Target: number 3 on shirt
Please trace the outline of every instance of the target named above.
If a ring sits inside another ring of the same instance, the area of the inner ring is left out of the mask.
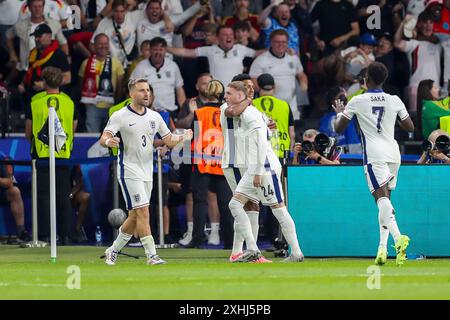
[[[381,123],[383,119],[384,113],[385,111],[383,106],[375,106],[373,107],[372,108],[372,113],[376,115],[377,115],[377,132],[380,133],[381,133],[382,129],[381,127]]]

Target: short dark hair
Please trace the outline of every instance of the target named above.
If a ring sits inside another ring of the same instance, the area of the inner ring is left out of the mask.
[[[220,31],[224,29],[229,29],[233,30],[233,28],[229,26],[223,25],[219,26],[216,30],[216,36],[219,35]]]
[[[233,31],[239,30],[250,31],[250,26],[248,22],[246,21],[239,21],[233,25]]]
[[[388,76],[388,70],[384,64],[379,62],[374,62],[369,65],[369,66],[367,70],[367,76],[370,81],[374,84],[378,86],[384,83]]]
[[[250,75],[243,73],[236,75],[232,78],[232,82],[236,81],[240,81],[251,80],[251,79]]]
[[[434,17],[432,13],[428,10],[424,10],[424,11],[420,13],[417,20],[419,21],[417,22],[422,22],[431,21],[429,20],[434,21]]]
[[[143,48],[144,45],[148,45],[151,46],[151,40],[147,40],[149,39],[145,40],[140,44],[140,48]]]
[[[167,47],[167,41],[163,38],[160,37],[156,37],[151,40],[150,41],[150,46],[153,47],[154,47],[158,45],[162,45],[163,47]]]
[[[44,81],[49,88],[56,89],[60,87],[63,81],[63,74],[61,69],[55,67],[49,66],[43,69],[41,76]]]
[[[27,0],[27,6],[29,7],[32,3],[33,2],[38,1],[42,1],[45,5],[45,0]]]
[[[161,8],[162,6],[161,0],[151,0],[149,1],[148,2],[146,6],[146,10],[148,8],[151,3],[156,3],[160,4]]]

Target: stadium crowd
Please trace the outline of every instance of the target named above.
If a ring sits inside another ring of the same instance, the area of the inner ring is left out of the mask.
[[[161,113],[171,129],[191,128],[197,112],[204,105],[212,106],[206,88],[211,80],[219,80],[225,87],[238,74],[247,73],[255,88],[255,106],[277,122],[279,141],[277,152],[280,159],[288,157],[294,164],[338,164],[340,153],[362,153],[355,123],[351,124],[343,134],[336,133],[333,126],[336,116],[332,106],[336,100],[347,101],[366,90],[364,79],[365,70],[374,61],[383,62],[390,72],[383,91],[400,96],[417,127],[413,136],[398,136],[399,141],[412,140],[424,141],[438,128],[444,136],[450,132],[449,86],[450,82],[450,0],[251,0],[0,0],[0,82],[2,96],[9,95],[8,128],[1,129],[17,132],[25,132],[25,119],[32,120],[31,101],[33,96],[45,89],[41,71],[50,66],[60,68],[63,76],[61,88],[75,103],[76,132],[101,133],[111,113],[111,108],[123,102],[128,97],[126,85],[130,79],[146,78],[152,87],[154,96],[152,108]],[[166,242],[178,242],[177,235],[169,230],[169,208],[179,203],[187,204],[187,231],[179,243],[196,248],[206,241],[194,233],[194,217],[201,217],[202,227],[207,216],[198,212],[208,211],[211,230],[208,242],[217,246],[221,238],[226,240],[225,247],[231,247],[231,239],[219,235],[221,225],[230,230],[232,222],[224,217],[225,209],[216,193],[223,193],[221,184],[199,179],[203,172],[194,171],[192,179],[202,181],[201,190],[190,182],[192,168],[182,166],[178,171],[164,167],[164,205]],[[302,141],[313,142],[320,132],[334,138],[341,151],[333,150],[328,157],[313,150],[301,160]],[[422,156],[421,163],[432,162],[448,163],[448,157],[436,151]],[[267,218],[271,225],[266,232],[271,242],[275,241],[278,228],[274,219]]]

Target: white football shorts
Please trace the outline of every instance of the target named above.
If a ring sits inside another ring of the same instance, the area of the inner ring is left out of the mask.
[[[121,178],[118,179],[126,205],[128,210],[136,209],[142,207],[148,206],[150,201],[152,191],[153,181],[144,181],[134,180]]]
[[[227,167],[229,168],[224,168],[222,169],[225,177],[230,188],[232,192],[235,192],[237,186],[244,175],[247,169],[245,168],[235,168]]]
[[[397,180],[397,176],[400,165],[399,163],[374,162],[363,166],[364,168],[366,178],[370,192],[372,193],[381,187],[387,184],[388,190],[394,190],[396,186]]]
[[[263,205],[267,206],[271,206],[275,205],[284,201],[283,191],[281,183],[281,169],[274,171],[268,171],[263,174],[262,177],[261,187],[254,187],[253,182],[254,175],[251,175],[246,172],[236,188],[235,193],[239,193],[243,195],[253,202],[257,204],[261,201]]]

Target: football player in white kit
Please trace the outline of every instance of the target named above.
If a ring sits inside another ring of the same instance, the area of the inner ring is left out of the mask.
[[[397,176],[401,161],[399,147],[394,137],[394,129],[398,117],[400,126],[408,132],[414,132],[414,126],[405,106],[398,96],[394,96],[383,92],[382,87],[388,75],[388,70],[382,63],[374,62],[368,68],[366,76],[366,84],[369,90],[361,95],[355,97],[344,107],[342,103],[337,102],[335,109],[337,116],[335,127],[336,132],[342,133],[352,118],[356,116],[360,127],[363,150],[363,161],[365,174],[369,189],[376,201],[379,211],[380,241],[375,263],[379,265],[385,264],[387,259],[387,244],[389,233],[393,236],[395,243],[396,255],[396,264],[401,265],[406,259],[406,249],[409,243],[409,237],[401,234],[396,222],[395,212],[390,199],[391,191],[395,189]]]
[[[153,99],[149,86],[146,79],[137,79],[129,81],[128,86],[132,103],[113,114],[104,130],[100,140],[101,145],[108,147],[119,147],[118,160],[118,178],[127,207],[129,211],[128,217],[119,229],[119,234],[112,246],[105,251],[106,257],[105,262],[109,265],[114,265],[117,258],[117,255],[135,233],[139,236],[147,257],[147,264],[152,265],[167,263],[157,255],[149,223],[149,201],[151,196],[153,175],[153,143],[154,137],[158,132],[167,147],[173,147],[180,142],[192,140],[192,130],[188,130],[182,135],[171,134],[162,117],[156,112],[148,108]]]
[[[285,206],[280,182],[281,170],[281,165],[271,146],[269,139],[269,130],[262,114],[254,107],[250,105],[248,100],[249,88],[241,81],[230,82],[227,88],[225,98],[228,105],[224,112],[227,117],[239,117],[237,126],[241,132],[239,136],[243,137],[245,154],[244,158],[247,164],[247,169],[238,184],[229,205],[231,211],[237,223],[235,232],[239,232],[247,243],[247,251],[235,261],[240,262],[257,261],[261,256],[252,233],[250,222],[244,210],[244,205],[249,201],[257,203],[261,201],[263,205],[270,206],[281,227],[284,236],[291,247],[292,253],[284,262],[301,262],[304,258],[297,240],[295,225]]]
[[[228,106],[225,102],[221,107],[221,112],[220,119],[224,141],[224,147],[221,165],[228,184],[234,194],[237,186],[247,169],[247,165],[243,156],[245,153],[245,143],[242,132],[240,132],[238,125],[239,118],[229,118],[225,116],[225,111]],[[259,230],[259,204],[250,201],[245,204],[244,208],[250,221],[253,236],[255,241],[257,242]],[[234,226],[234,234],[232,251],[229,259],[231,263],[239,258],[243,253],[243,247],[244,239],[240,232],[235,231],[238,226],[235,219]],[[237,74],[231,81],[242,81],[249,86],[248,98],[249,104],[253,100],[254,92],[251,77],[247,74]],[[261,263],[272,262],[262,255],[257,262]]]

